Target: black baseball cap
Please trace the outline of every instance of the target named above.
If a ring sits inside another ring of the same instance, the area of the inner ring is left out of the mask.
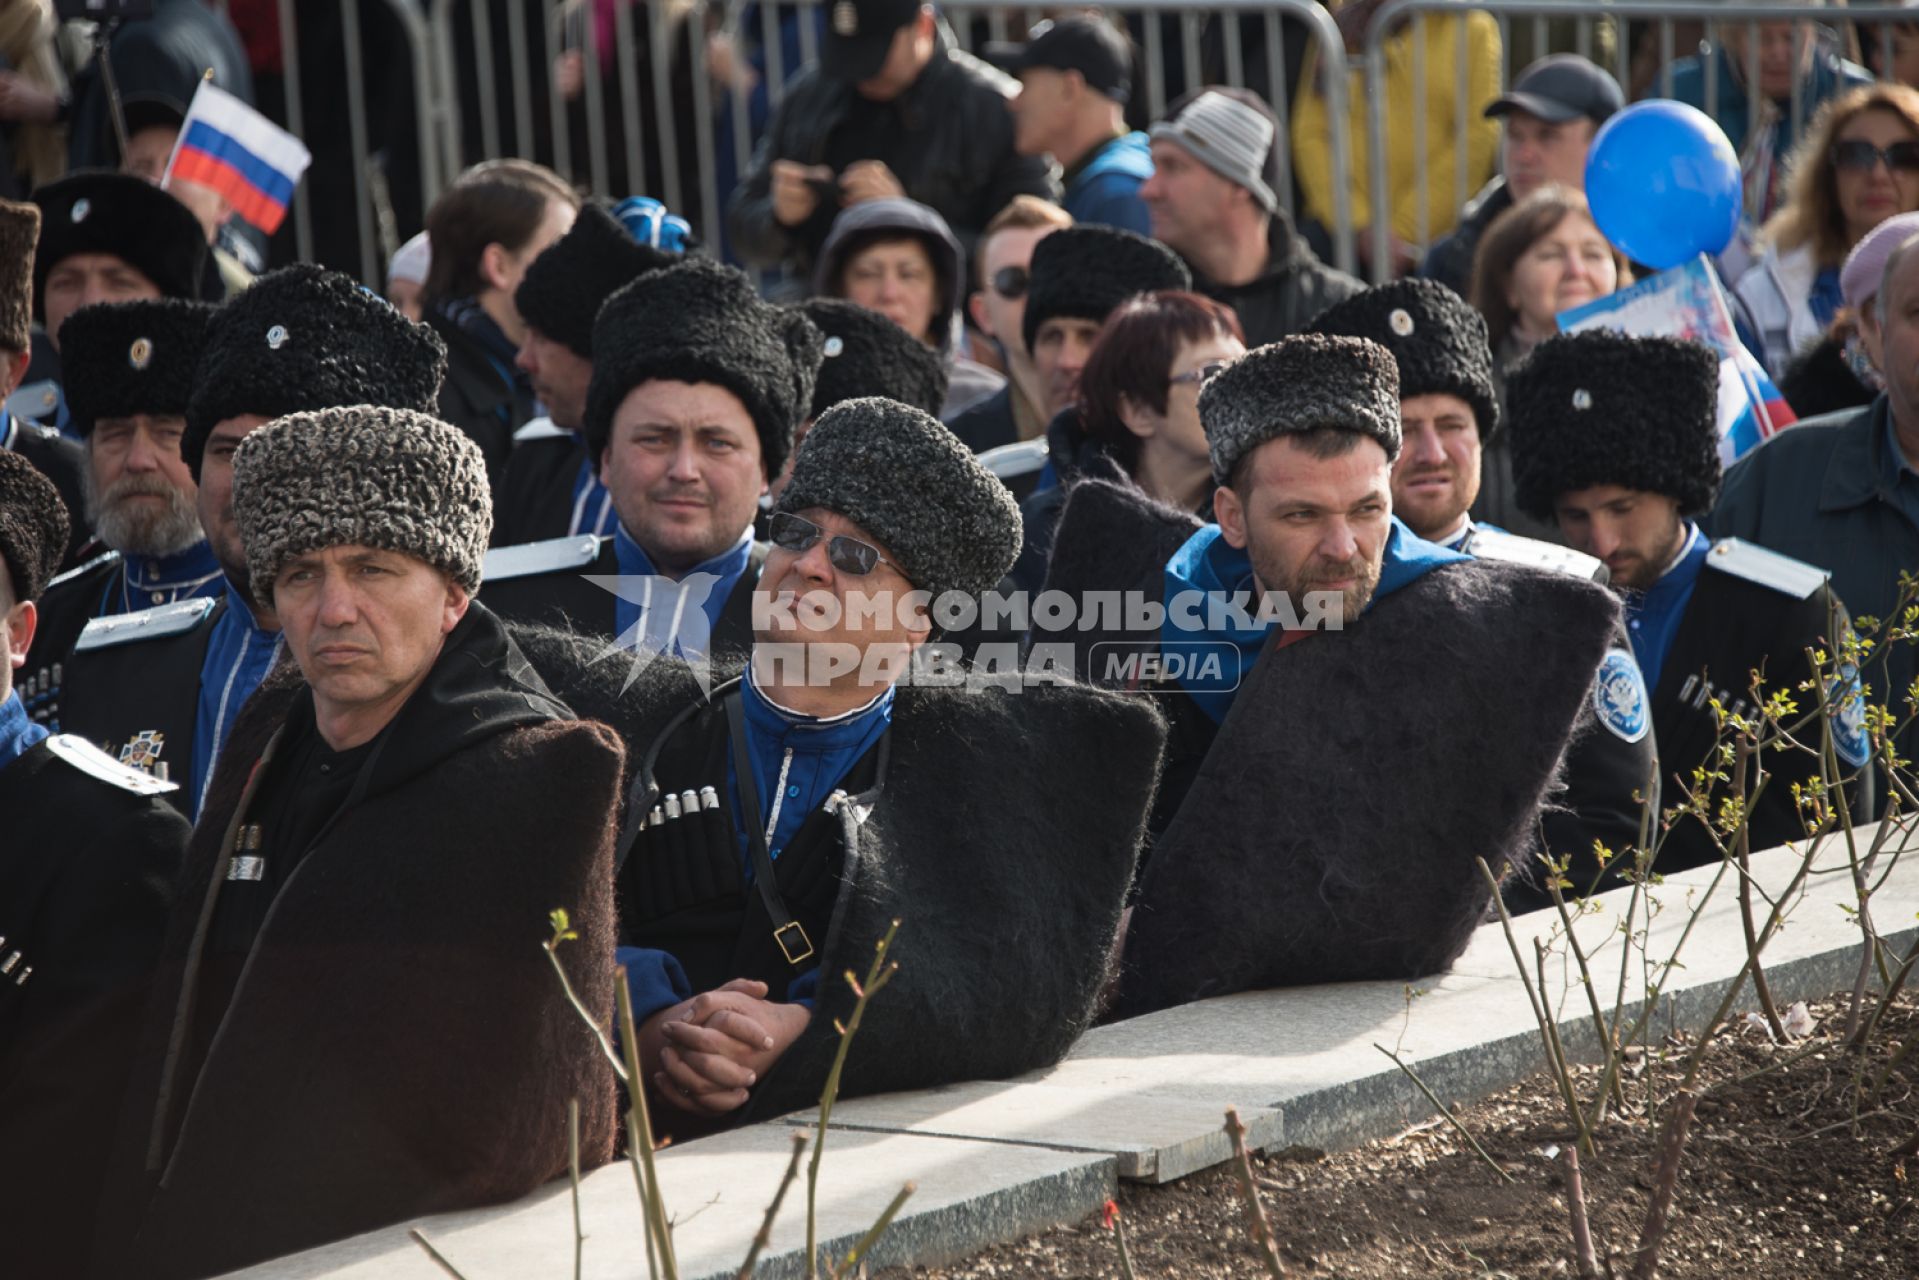
[[[1584,116],[1600,124],[1625,106],[1622,90],[1614,78],[1590,60],[1575,54],[1558,54],[1535,61],[1520,74],[1509,91],[1487,107],[1483,114],[1489,118],[1501,117],[1518,110],[1551,124],[1563,123]]]
[[[921,10],[923,0],[834,0],[827,12],[826,32],[819,51],[819,64],[822,73],[833,78],[857,83],[872,78],[882,68],[896,32],[916,19]]]
[[[1080,72],[1090,88],[1116,102],[1125,103],[1131,94],[1131,50],[1124,34],[1102,19],[1086,15],[1074,15],[1036,25],[1023,46],[1002,47],[989,54],[989,58],[1010,74],[1033,69]]]

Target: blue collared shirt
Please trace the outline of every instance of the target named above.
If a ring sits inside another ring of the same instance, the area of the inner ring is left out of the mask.
[[[225,611],[214,624],[203,663],[197,707],[191,780],[192,815],[197,819],[219,750],[224,746],[242,706],[268,675],[283,643],[281,633],[265,631],[258,626],[249,607],[235,590],[228,588]]]
[[[668,653],[690,658],[711,654],[711,635],[729,595],[749,565],[753,538],[750,524],[733,547],[673,580],[656,569],[650,558],[621,523],[613,536],[620,576],[633,581],[616,597],[616,637],[622,648]]]
[[[1688,521],[1688,539],[1674,564],[1645,592],[1625,592],[1627,627],[1633,650],[1649,690],[1657,690],[1664,661],[1683,618],[1712,545],[1695,524]]]
[[[759,689],[750,672],[742,681],[742,709],[761,817],[771,830],[767,840],[769,856],[775,860],[808,816],[822,807],[850,770],[882,736],[890,724],[895,688],[890,684],[863,707],[829,719],[804,715],[776,705]],[[728,776],[743,862],[749,882],[753,873],[738,795],[738,780],[729,763]]]
[[[582,459],[573,484],[573,499],[567,535],[590,534],[596,536],[607,536],[612,533],[617,523],[610,492],[600,481],[598,468],[594,459],[589,456]]]
[[[4,769],[49,735],[47,730],[29,717],[17,691],[10,691],[8,697],[0,703],[0,769]]]
[[[200,597],[217,597],[226,591],[224,574],[209,544],[203,539],[183,551],[164,557],[124,556],[118,589],[109,588],[93,616],[113,616]]]

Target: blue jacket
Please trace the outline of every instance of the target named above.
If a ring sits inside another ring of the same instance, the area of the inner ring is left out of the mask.
[[[1135,130],[1098,147],[1065,175],[1062,205],[1079,223],[1091,223],[1123,228],[1151,237],[1151,218],[1138,193],[1143,182],[1154,174],[1147,134]]]

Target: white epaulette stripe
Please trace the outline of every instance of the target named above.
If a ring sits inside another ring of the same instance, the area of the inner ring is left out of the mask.
[[[1816,566],[1736,538],[1726,538],[1715,542],[1706,560],[1709,567],[1802,600],[1815,595],[1830,577],[1828,572]]]
[[[219,603],[211,597],[198,597],[132,613],[95,618],[87,623],[75,645],[74,653],[87,652],[139,640],[169,637],[190,632],[200,625]]]
[[[116,550],[108,550],[72,568],[55,576],[47,582],[45,590],[50,590],[69,580],[81,577],[108,563],[120,560],[122,553]]]
[[[1531,566],[1604,583],[1609,580],[1610,575],[1603,561],[1572,549],[1481,525],[1474,528],[1467,550],[1474,557]]]
[[[593,564],[599,556],[602,538],[583,534],[491,549],[484,556],[482,570],[482,584],[539,574],[583,569]]]
[[[141,796],[157,796],[177,791],[177,784],[161,780],[141,769],[122,763],[83,738],[72,734],[58,734],[47,738],[48,748],[57,758],[97,780]]]

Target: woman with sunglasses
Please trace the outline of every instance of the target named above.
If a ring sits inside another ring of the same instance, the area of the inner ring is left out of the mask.
[[[1843,300],[1839,273],[1848,251],[1885,218],[1919,209],[1919,92],[1900,84],[1876,84],[1828,101],[1814,119],[1790,166],[1786,202],[1759,231],[1764,253],[1733,288],[1763,346],[1762,358],[1775,380],[1783,380],[1796,354],[1817,343],[1840,316]]]

